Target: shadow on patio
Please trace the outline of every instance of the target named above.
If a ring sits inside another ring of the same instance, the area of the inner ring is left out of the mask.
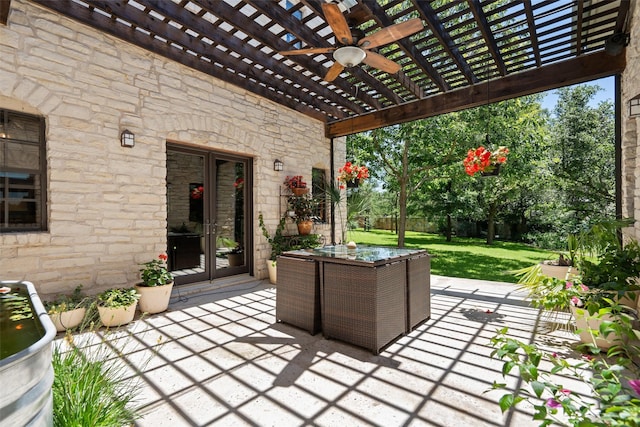
[[[509,326],[511,335],[525,341],[531,341],[537,326],[539,311],[530,307],[511,284],[432,276],[432,318],[376,356],[366,350],[323,338],[281,323],[274,323],[276,288],[265,281],[255,281],[174,300],[168,312],[137,321],[129,327],[136,349],[126,353],[127,362],[138,368],[144,359],[150,362],[142,369],[144,417],[136,424],[140,426],[239,426],[243,425],[396,426],[525,426],[538,424],[531,421],[529,407],[502,415],[497,402],[504,392],[484,393],[494,381],[504,382],[500,374],[502,363],[490,358],[489,340],[500,327]],[[540,343],[574,339],[572,334],[541,335],[539,330],[535,340]],[[157,353],[148,359],[159,338],[164,342]],[[517,378],[512,376],[505,380],[511,387],[516,386]]]

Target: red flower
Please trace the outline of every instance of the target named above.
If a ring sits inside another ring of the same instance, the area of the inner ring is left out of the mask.
[[[500,147],[493,153],[481,146],[473,150],[469,150],[467,156],[463,161],[466,173],[471,176],[478,172],[491,171],[496,165],[505,163],[507,159],[507,155],[510,151],[505,147]]]
[[[338,169],[339,177],[338,175],[337,180],[341,182],[340,189],[344,188],[343,183],[355,180],[357,180],[361,183],[365,179],[369,178],[369,172],[367,166],[362,166],[354,165],[350,162],[346,162],[344,166]]]
[[[201,199],[203,196],[203,186],[196,186],[191,192],[191,198],[194,199]]]
[[[168,255],[166,253],[162,253],[159,255],[159,259],[164,262],[166,262],[168,258]]]

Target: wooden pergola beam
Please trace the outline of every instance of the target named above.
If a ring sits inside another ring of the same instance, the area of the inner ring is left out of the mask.
[[[625,55],[611,56],[603,52],[599,52],[511,75],[492,81],[482,83],[377,111],[353,118],[328,123],[325,128],[325,135],[330,138],[343,136],[439,115],[545,91],[614,75],[621,73],[626,66]]]

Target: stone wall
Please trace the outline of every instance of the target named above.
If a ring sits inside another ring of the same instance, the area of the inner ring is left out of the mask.
[[[138,281],[139,264],[155,258],[166,249],[166,142],[170,141],[242,155],[253,159],[254,201],[254,275],[267,278],[266,264],[269,248],[257,225],[258,212],[263,212],[268,227],[275,228],[279,217],[279,187],[286,175],[301,174],[310,179],[312,167],[329,168],[329,142],[325,137],[322,123],[214,78],[176,63],[66,18],[25,0],[13,0],[8,25],[0,27],[0,107],[43,116],[46,120],[48,176],[48,232],[0,234],[0,280],[30,280],[45,295],[70,291],[81,283],[91,293],[110,287],[132,285]],[[134,148],[120,147],[119,136],[123,129],[132,130],[137,141]],[[336,139],[336,165],[341,166],[345,156],[345,139]],[[286,164],[283,172],[273,172],[273,162],[277,157]],[[317,230],[328,236],[330,227],[324,226]]]
[[[629,110],[629,100],[640,94],[640,2],[631,2],[630,11],[631,15],[630,42],[626,49],[626,67],[621,78],[621,113],[622,155],[622,216],[636,218],[635,226],[624,231],[628,238],[640,239],[640,189],[640,172],[638,152],[640,143],[637,130],[640,117],[630,117]]]

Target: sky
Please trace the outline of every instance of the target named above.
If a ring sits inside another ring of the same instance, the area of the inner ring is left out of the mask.
[[[614,103],[615,91],[615,80],[613,76],[601,79],[591,81],[585,84],[592,85],[596,85],[600,86],[602,90],[598,91],[592,99],[590,103],[591,107],[596,107],[601,101],[608,100]],[[547,109],[552,113],[558,98],[555,90],[550,90],[552,91],[545,92],[545,96],[542,102],[542,107]]]

